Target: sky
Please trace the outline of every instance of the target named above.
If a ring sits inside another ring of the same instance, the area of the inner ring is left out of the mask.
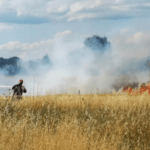
[[[114,82],[123,75],[127,74],[130,76],[136,76],[135,78],[131,78],[132,81],[136,79],[141,82],[144,82],[148,80],[148,70],[140,71],[138,70],[142,67],[138,65],[140,62],[146,60],[150,55],[149,46],[150,48],[150,18],[148,14],[150,14],[150,4],[149,0],[80,0],[82,1],[74,0],[12,0],[0,0],[0,57],[9,58],[15,56],[19,57],[25,61],[40,59],[46,54],[48,54],[54,67],[42,76],[37,73],[37,79],[41,84],[41,88],[51,91],[55,88],[55,91],[67,91],[68,89],[79,89],[83,91],[82,89],[106,91],[107,89],[111,89]],[[102,55],[98,55],[94,52],[86,47],[84,44],[85,39],[94,35],[102,37],[106,36],[111,45],[111,53],[107,53]],[[25,76],[17,76],[9,79],[4,76],[2,82],[1,80],[2,85],[12,85],[18,82],[19,78],[23,78],[26,82],[24,84],[30,89],[35,74],[33,74],[29,77]],[[30,85],[28,82],[31,78]],[[93,72],[97,72],[96,76]]]

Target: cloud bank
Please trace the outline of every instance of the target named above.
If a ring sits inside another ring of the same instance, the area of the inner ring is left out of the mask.
[[[53,21],[81,21],[87,19],[117,19],[126,18],[146,16],[148,17],[148,15],[150,11],[150,4],[148,0],[143,0],[141,3],[141,0],[136,0],[138,1],[133,0],[127,1],[129,0],[85,0],[81,1],[69,0],[60,1],[62,0],[37,0],[39,1],[33,0],[32,1],[26,0],[4,0],[6,1],[1,0],[0,3],[0,21],[3,22],[9,22],[20,23],[47,23]]]

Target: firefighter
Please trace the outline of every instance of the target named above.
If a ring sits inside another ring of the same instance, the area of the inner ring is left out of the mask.
[[[26,88],[23,86],[23,81],[21,78],[19,81],[19,84],[17,84],[12,87],[13,93],[12,99],[16,99],[21,100],[22,98],[22,94],[27,92]]]

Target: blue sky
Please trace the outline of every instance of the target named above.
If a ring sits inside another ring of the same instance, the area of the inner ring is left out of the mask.
[[[150,24],[150,18],[148,14],[150,13],[150,2],[147,0],[142,1],[140,0],[106,0],[84,0],[80,1],[70,0],[64,0],[63,2],[59,0],[31,0],[33,1],[25,0],[1,0],[0,3],[0,40],[0,44],[5,44],[11,41],[17,41],[27,43],[37,42],[51,38],[53,38],[58,32],[62,32],[66,30],[70,30],[75,33],[76,33],[82,37],[89,35],[97,34],[100,36],[108,36],[106,37],[111,38],[116,34],[120,32],[120,30],[127,29],[131,30],[133,33],[145,30],[149,30],[148,28]]]
[[[83,83],[83,85],[88,85],[92,83],[97,84],[95,78],[94,80],[86,76],[86,71],[91,69],[93,64],[97,66],[95,69],[101,69],[103,73],[101,74],[103,77],[98,85],[102,83],[106,83],[108,81],[104,77],[110,80],[116,79],[108,74],[115,74],[116,68],[127,67],[126,64],[134,59],[137,61],[145,59],[150,56],[150,49],[149,51],[150,43],[150,16],[149,18],[150,10],[150,4],[149,0],[82,0],[80,1],[74,0],[11,0],[0,0],[0,57],[8,58],[16,55],[24,60],[35,60],[39,58],[41,59],[47,53],[55,67],[54,71],[63,74],[59,80],[64,79],[65,77],[69,78],[67,73],[71,67],[66,63],[73,58],[68,58],[72,52],[83,54],[86,51],[85,57],[80,68],[78,70],[75,66],[72,74],[76,74],[76,79],[81,80],[77,74],[81,73],[87,77]],[[106,36],[111,43],[112,48],[111,57],[103,56],[97,57],[88,50],[86,48],[83,43],[86,38],[94,35],[97,35],[102,37]],[[101,68],[101,64],[105,63],[106,57],[108,60],[112,59],[111,65],[112,63],[114,67],[112,69],[108,63],[105,68]],[[57,68],[61,68],[63,70],[56,69]],[[95,64],[95,59],[98,64]],[[54,72],[53,77],[56,76]],[[73,79],[73,76],[69,77]],[[101,61],[97,60],[101,59]]]
[[[142,1],[140,0],[106,0],[84,0],[80,1],[70,0],[64,0],[63,2],[59,0],[37,0],[39,1],[31,0],[33,1],[25,0],[0,0],[0,23],[1,21],[0,30],[1,34],[0,39],[0,44],[4,44],[10,41],[14,41],[27,42],[29,43],[37,41],[44,40],[49,38],[53,38],[57,32],[62,32],[66,30],[70,30],[81,35],[91,34],[98,34],[101,36],[106,36],[111,37],[122,29],[127,28],[135,32],[141,31],[146,28],[150,25],[150,20],[148,15],[150,12],[150,2],[147,0]]]

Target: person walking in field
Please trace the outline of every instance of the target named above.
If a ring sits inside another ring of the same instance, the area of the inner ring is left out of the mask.
[[[14,85],[12,88],[13,92],[12,99],[16,99],[21,100],[22,98],[22,94],[27,92],[26,88],[23,86],[23,81],[21,78],[19,81],[19,84]]]

